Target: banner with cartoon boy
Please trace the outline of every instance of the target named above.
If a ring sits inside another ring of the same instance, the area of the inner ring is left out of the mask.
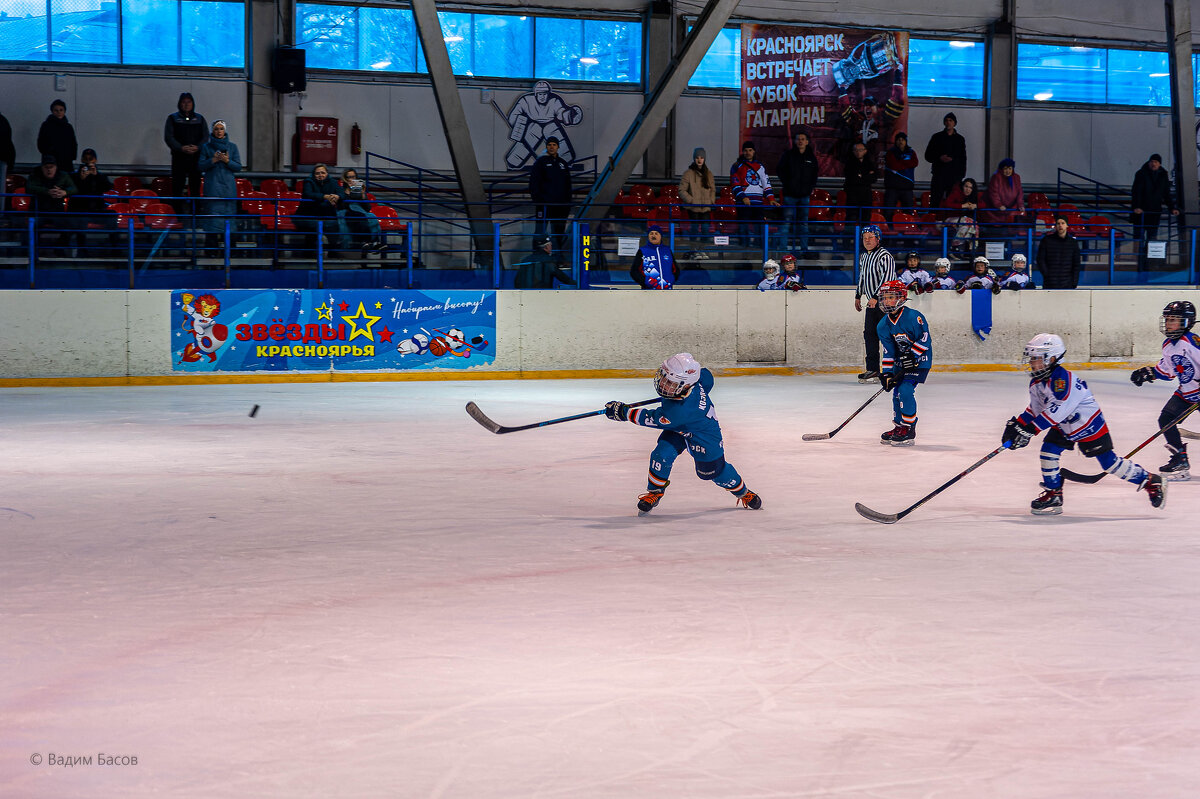
[[[171,342],[173,369],[186,372],[465,369],[493,363],[496,352],[496,300],[494,291],[328,290],[175,290],[171,299]]]

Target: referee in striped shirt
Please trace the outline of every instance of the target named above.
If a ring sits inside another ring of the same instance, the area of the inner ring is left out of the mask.
[[[866,299],[864,335],[865,349],[865,371],[857,376],[861,383],[879,379],[880,359],[880,344],[876,328],[884,315],[878,307],[878,293],[883,284],[897,278],[893,256],[880,243],[882,232],[877,225],[872,224],[863,227],[861,235],[862,247],[859,263],[859,275],[855,295],[855,311],[863,311],[863,299]]]

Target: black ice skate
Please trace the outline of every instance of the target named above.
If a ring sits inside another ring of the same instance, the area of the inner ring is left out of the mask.
[[[760,496],[751,491],[748,491],[740,497],[737,497],[737,501],[744,507],[751,510],[759,510],[762,506],[762,501]]]
[[[1177,449],[1168,445],[1168,449],[1172,452],[1169,462],[1160,468],[1159,473],[1165,481],[1185,481],[1190,479],[1190,470],[1187,452],[1187,445],[1183,444],[1181,448]]]
[[[899,425],[893,433],[891,441],[891,446],[913,446],[915,443],[915,433],[916,421],[911,425]]]
[[[639,516],[644,516],[650,513],[656,506],[662,498],[665,492],[665,487],[662,489],[655,489],[639,496],[637,505]]]
[[[896,423],[890,431],[882,433],[880,437],[880,443],[884,445],[891,445],[895,439],[896,435],[903,429],[903,425]]]
[[[1043,485],[1045,491],[1037,498],[1031,502],[1031,513],[1038,515],[1054,515],[1062,513],[1063,501],[1063,492],[1061,487],[1056,489],[1047,488]]]
[[[879,372],[869,369],[858,375],[858,379],[860,383],[869,383],[878,381],[879,377]]]
[[[1152,473],[1138,488],[1147,492],[1150,503],[1155,508],[1161,508],[1165,503],[1166,484],[1161,476]]]

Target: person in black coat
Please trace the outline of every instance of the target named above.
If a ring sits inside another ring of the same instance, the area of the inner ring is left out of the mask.
[[[851,155],[844,164],[844,187],[847,209],[846,222],[870,221],[872,212],[872,187],[878,176],[878,170],[874,160],[867,156],[867,147],[861,142],[856,142],[853,146]]]
[[[164,127],[164,141],[170,149],[171,163],[172,196],[179,198],[186,196],[199,197],[201,177],[199,168],[200,148],[209,138],[209,127],[204,117],[196,112],[194,98],[189,92],[180,93],[176,111],[167,117]],[[187,213],[190,209],[187,199],[177,199],[172,201],[178,213]]]
[[[554,249],[565,250],[565,232],[572,201],[572,181],[569,164],[558,155],[559,139],[553,135],[546,139],[546,153],[535,161],[529,177],[529,190],[536,212],[535,237],[546,233],[548,225],[554,237]]]
[[[44,156],[53,156],[59,171],[67,176],[74,171],[74,162],[78,152],[77,140],[73,126],[67,119],[65,101],[56,98],[51,105],[51,113],[42,124],[38,132],[37,145],[39,153]]]
[[[1150,156],[1148,160],[1135,175],[1132,188],[1132,208],[1131,221],[1134,225],[1135,237],[1142,241],[1157,238],[1162,206],[1165,204],[1172,215],[1178,214],[1171,192],[1170,177],[1162,167],[1162,156],[1156,153]]]
[[[555,278],[566,285],[575,285],[573,278],[564,271],[551,253],[552,238],[543,234],[534,237],[532,253],[526,260],[516,265],[518,269],[514,282],[514,289],[532,289],[553,288]]]
[[[1068,221],[1064,215],[1056,215],[1054,230],[1043,238],[1039,244],[1036,261],[1042,276],[1044,289],[1074,289],[1078,287],[1081,264],[1081,253],[1078,240],[1068,232]]]
[[[953,113],[947,113],[944,118],[944,129],[931,137],[924,154],[926,162],[930,164],[932,173],[930,188],[931,195],[930,208],[941,208],[943,200],[953,187],[959,185],[966,175],[967,157],[964,137],[956,131],[957,119]]]
[[[15,147],[13,142],[11,125],[4,115],[0,113],[0,195],[7,192],[6,184],[7,174],[15,169]],[[0,197],[0,215],[4,212],[6,204],[6,198]]]
[[[795,239],[795,235],[798,231],[798,246],[802,256],[807,255],[809,233],[808,218],[812,192],[817,184],[819,165],[806,132],[798,131],[794,136],[794,145],[785,152],[778,163],[777,172],[781,180],[784,209],[790,245]]]

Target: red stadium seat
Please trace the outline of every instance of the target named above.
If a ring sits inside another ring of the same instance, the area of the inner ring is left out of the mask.
[[[122,175],[112,178],[114,189],[124,196],[128,196],[135,190],[142,189],[143,185],[140,179],[133,176]]]
[[[145,226],[151,229],[166,230],[180,229],[184,226],[175,216],[173,207],[165,203],[152,203],[146,209]]]
[[[158,195],[154,191],[147,189],[136,189],[130,193],[129,202],[131,209],[134,213],[143,213],[147,212],[147,207],[152,204],[158,203],[159,199]]]

